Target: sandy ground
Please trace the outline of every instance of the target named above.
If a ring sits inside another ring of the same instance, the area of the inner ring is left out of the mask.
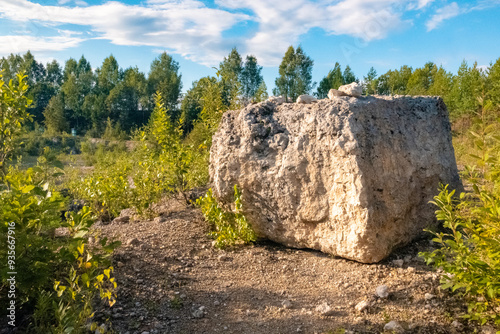
[[[116,221],[99,227],[100,233],[121,240],[123,244],[115,253],[115,273],[119,286],[117,304],[100,316],[100,322],[109,319],[117,333],[238,333],[391,333],[383,328],[392,321],[399,322],[395,332],[410,333],[471,333],[482,330],[470,326],[459,317],[467,310],[462,301],[439,288],[439,274],[429,267],[417,256],[418,252],[433,249],[429,239],[417,241],[397,251],[381,263],[369,265],[330,256],[317,251],[292,249],[266,241],[225,251],[213,249],[211,239],[207,235],[207,227],[198,209],[185,206],[172,199],[160,207],[158,217],[147,221]],[[376,288],[383,285],[387,286],[388,297],[377,296]],[[364,300],[367,306],[363,311],[356,310]]]

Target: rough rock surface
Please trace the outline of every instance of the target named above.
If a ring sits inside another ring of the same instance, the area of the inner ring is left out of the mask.
[[[339,87],[338,91],[343,93],[349,96],[358,97],[362,95],[362,87],[359,83],[355,82],[350,83],[352,84],[343,85]]]
[[[346,94],[345,93],[340,91],[336,89],[330,89],[328,93],[328,97],[329,99],[333,99],[339,96],[346,96]]]
[[[297,98],[296,103],[303,104],[309,104],[317,101],[317,98],[313,96],[305,94],[303,95],[301,95]]]
[[[450,127],[445,105],[440,98],[430,97],[341,97],[307,105],[286,103],[279,105],[267,101],[225,114],[213,139],[210,162],[210,175],[215,196],[228,207],[233,201],[233,188],[236,183],[242,191],[243,212],[259,236],[296,248],[310,248],[365,263],[377,262],[388,256],[393,249],[409,242],[427,226],[435,224],[434,207],[428,203],[436,194],[440,182],[450,184],[450,188],[461,188],[451,140]]]

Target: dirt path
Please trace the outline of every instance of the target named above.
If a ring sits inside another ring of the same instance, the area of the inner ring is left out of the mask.
[[[101,227],[102,234],[116,237],[124,243],[115,256],[115,272],[119,286],[117,303],[107,315],[112,321],[114,329],[120,333],[298,333],[383,333],[386,323],[397,320],[406,333],[469,333],[474,330],[456,322],[464,310],[452,297],[438,289],[439,275],[423,264],[416,254],[429,248],[429,240],[422,240],[402,249],[380,264],[367,265],[332,257],[316,251],[292,249],[266,242],[225,252],[214,249],[206,233],[206,226],[198,210],[184,207],[173,200],[165,206],[161,215],[153,220],[122,223],[115,222]],[[376,296],[376,288],[382,285],[388,286],[389,297],[381,298]],[[370,306],[360,313],[355,306],[366,300]]]

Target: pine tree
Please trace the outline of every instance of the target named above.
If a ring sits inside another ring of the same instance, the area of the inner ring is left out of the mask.
[[[353,82],[357,82],[358,81],[355,76],[352,70],[349,65],[347,65],[343,73],[343,80],[344,84],[349,84]]]
[[[213,77],[204,77],[192,83],[192,88],[188,90],[183,99],[181,105],[181,119],[183,119],[183,132],[186,134],[193,129],[194,123],[198,118],[203,108],[203,95],[205,91],[209,87],[213,84],[216,85],[218,81]]]
[[[264,81],[262,81],[254,95],[254,102],[259,102],[264,101],[268,99],[267,87]]]
[[[500,58],[498,58],[496,62],[489,67],[488,74],[488,79],[487,94],[488,98],[492,103],[493,107],[500,109]]]
[[[448,109],[452,108],[453,102],[450,98],[450,93],[452,88],[453,80],[453,75],[445,70],[441,65],[438,69],[435,65],[432,71],[432,83],[427,91],[428,95],[438,96],[442,97],[445,103],[448,107]]]
[[[364,90],[366,95],[372,95],[377,93],[377,85],[378,81],[376,80],[377,78],[377,74],[376,70],[372,67],[371,67],[366,76],[363,78],[364,82]]]
[[[411,95],[427,95],[429,87],[431,87],[433,78],[433,73],[438,70],[436,66],[433,62],[428,62],[422,68],[418,68],[414,70],[408,80],[406,90],[406,94]]]
[[[341,85],[345,84],[344,76],[343,76],[340,64],[336,61],[334,68],[329,72],[327,76],[322,79],[319,84],[317,91],[315,95],[321,99],[326,98],[330,89],[338,89]],[[348,66],[346,69],[347,70]]]

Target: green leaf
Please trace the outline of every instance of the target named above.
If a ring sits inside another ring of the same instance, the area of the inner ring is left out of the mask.
[[[34,185],[27,185],[22,188],[22,193],[26,194],[27,193],[31,192],[35,187]]]

